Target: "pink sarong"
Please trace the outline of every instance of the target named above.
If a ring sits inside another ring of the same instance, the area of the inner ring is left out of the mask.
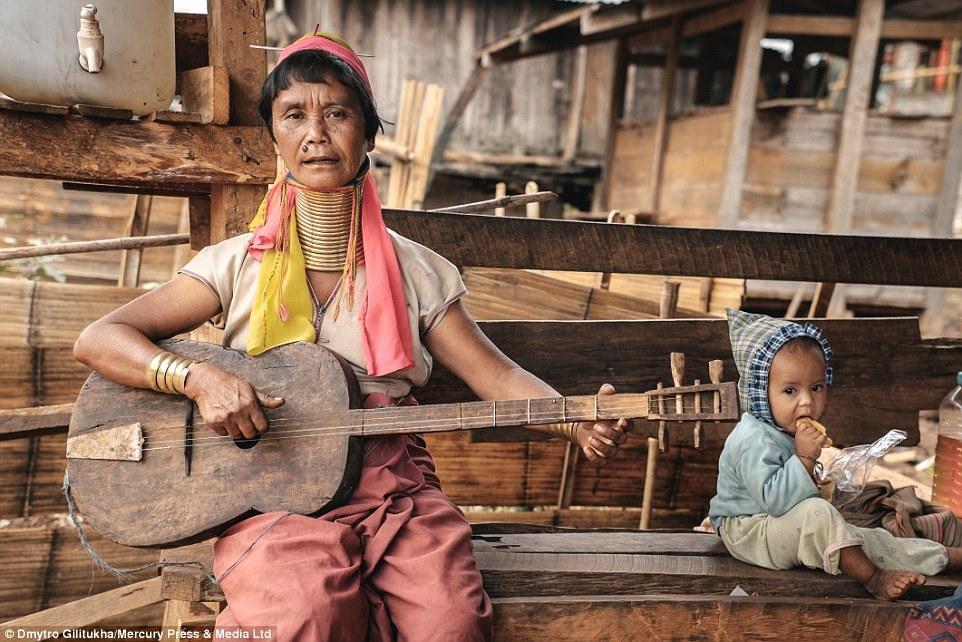
[[[276,641],[490,640],[492,636],[492,609],[473,556],[470,527],[460,510],[442,493],[432,460],[419,435],[400,435],[368,439],[359,485],[348,503],[316,518],[280,513],[262,514],[239,523],[224,533],[214,543],[214,572],[218,578],[244,554],[243,558],[220,582],[229,604],[217,619],[217,627],[275,627]]]

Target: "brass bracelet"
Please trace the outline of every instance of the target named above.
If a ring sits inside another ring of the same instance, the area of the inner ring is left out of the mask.
[[[163,351],[154,356],[149,363],[146,372],[147,385],[153,390],[170,394],[185,394],[185,382],[191,366],[196,362],[190,358],[184,357],[168,351]]]
[[[542,429],[546,431],[561,437],[572,443],[577,443],[576,439],[577,431],[577,423],[554,423],[552,424],[547,424],[542,426]]]

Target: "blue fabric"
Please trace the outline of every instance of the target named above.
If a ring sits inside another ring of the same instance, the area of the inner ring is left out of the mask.
[[[787,512],[802,500],[819,495],[819,491],[802,462],[795,455],[794,437],[746,412],[727,439],[720,457],[716,496],[711,499],[709,515],[717,532],[722,517],[764,514],[779,516]]]
[[[763,421],[775,425],[768,401],[768,388],[771,363],[779,349],[794,338],[807,337],[816,341],[821,347],[825,361],[825,380],[827,385],[831,385],[833,372],[829,364],[832,354],[831,348],[817,327],[809,323],[799,324],[781,319],[729,309],[727,311],[733,356],[740,376],[738,386],[742,410],[746,411]]]

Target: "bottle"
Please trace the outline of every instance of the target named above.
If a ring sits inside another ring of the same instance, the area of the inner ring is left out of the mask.
[[[933,487],[933,502],[950,508],[956,516],[962,517],[962,371],[956,374],[956,386],[942,401],[939,410],[939,429],[936,452]]]

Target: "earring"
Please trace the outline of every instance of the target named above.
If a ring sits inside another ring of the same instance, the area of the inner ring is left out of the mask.
[[[305,153],[309,151],[309,147],[305,144],[303,144],[301,149]]]

